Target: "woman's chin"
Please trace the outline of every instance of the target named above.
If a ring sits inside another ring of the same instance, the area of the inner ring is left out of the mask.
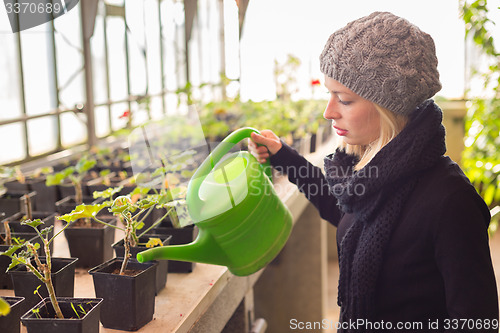
[[[358,139],[360,138],[355,138],[347,136],[339,136],[339,138],[341,141],[342,139],[345,144],[354,145],[358,145],[365,146],[369,144],[370,143],[365,141],[367,140]]]

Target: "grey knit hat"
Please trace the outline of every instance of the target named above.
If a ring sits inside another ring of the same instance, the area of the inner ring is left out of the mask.
[[[375,12],[370,15],[351,22],[331,35],[328,40],[320,57],[320,68],[323,73],[337,81],[362,97],[380,105],[395,113],[409,115],[420,103],[434,96],[441,88],[437,66],[438,61],[435,52],[435,46],[432,37],[406,20],[388,12]]]

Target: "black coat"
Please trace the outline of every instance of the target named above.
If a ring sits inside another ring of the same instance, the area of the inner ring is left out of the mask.
[[[498,299],[495,278],[490,255],[487,230],[490,219],[488,208],[457,164],[443,156],[436,165],[419,177],[418,182],[403,209],[400,217],[392,232],[385,254],[376,290],[375,305],[375,322],[393,322],[393,329],[398,322],[423,326],[407,330],[415,332],[473,331],[482,332],[498,332]],[[272,165],[280,171],[287,174],[290,181],[294,183],[319,210],[321,217],[338,227],[337,236],[337,247],[353,221],[351,214],[343,214],[336,203],[336,198],[331,194],[321,169],[311,164],[290,147],[284,144],[282,149],[271,158]],[[440,329],[433,329],[437,321]],[[491,329],[485,329],[489,324]]]

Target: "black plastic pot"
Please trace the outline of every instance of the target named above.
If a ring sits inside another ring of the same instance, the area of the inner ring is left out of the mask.
[[[114,241],[115,228],[99,223],[93,220],[91,222],[91,227],[77,224],[81,220],[77,220],[64,230],[64,232],[68,245],[71,257],[78,258],[78,262],[76,263],[76,267],[91,268],[96,266],[114,257],[113,252],[112,245]],[[115,226],[117,221],[116,217],[110,216],[101,216],[100,219]]]
[[[6,271],[11,263],[11,259],[6,256],[0,255],[0,289],[13,289],[13,286],[11,278]],[[42,245],[40,240],[37,234],[29,233],[12,233],[11,236],[29,241],[32,243],[39,243]],[[2,241],[0,244],[0,253],[5,251],[11,246],[3,245],[5,233],[0,234],[0,238]],[[19,252],[20,250],[16,251]]]
[[[23,313],[22,311],[23,309],[22,304],[25,298],[21,297],[3,296],[1,297],[9,304],[11,309],[9,314],[6,316],[0,316],[0,332],[5,333],[20,333],[20,318]]]
[[[169,260],[157,260],[158,265],[156,271],[155,285],[156,287],[155,292],[156,296],[166,285],[169,268]],[[150,237],[161,238],[163,245],[169,245],[172,237],[169,235],[146,235],[139,238],[139,243],[142,244],[147,243]],[[114,251],[117,257],[123,258],[125,252],[124,243],[123,239],[113,244]],[[135,260],[137,253],[138,253],[147,249],[144,245],[138,245],[140,246],[130,248],[131,255]]]
[[[38,177],[36,178],[27,178],[24,183],[20,183],[18,180],[5,183],[5,187],[10,191],[19,192],[35,192],[38,194],[34,197],[34,201],[38,210],[43,211],[48,211],[53,212],[55,208],[54,204],[59,198],[57,188],[56,186],[49,187],[45,185],[46,177]]]
[[[140,271],[133,276],[113,274],[113,271],[120,269],[123,258],[114,258],[88,271],[93,277],[94,286],[96,297],[104,299],[101,311],[101,322],[104,327],[109,328],[129,331],[133,331],[137,330],[152,320],[154,314],[155,300],[155,274],[157,263],[139,263],[133,259],[129,261],[127,268]]]
[[[22,183],[17,180],[13,180],[4,183],[4,187],[9,191],[18,192],[30,192],[31,188],[30,190],[29,186],[27,182],[24,182]]]
[[[13,282],[14,290],[16,296],[25,297],[25,307],[29,309],[36,305],[40,301],[40,297],[48,297],[48,292],[44,284],[32,273],[27,271],[26,267],[22,266],[18,266],[16,269],[9,271]],[[52,258],[52,272],[51,276],[53,285],[55,290],[55,294],[59,297],[73,297],[74,293],[74,286],[75,264],[78,259],[76,258]],[[39,296],[33,292],[41,285],[42,285],[38,290]],[[41,256],[41,262],[45,264],[45,258]]]
[[[24,206],[22,201],[22,197],[27,194],[31,197],[32,203],[32,210],[36,210],[36,204],[34,199],[36,196],[36,192],[22,192],[24,191],[17,192],[11,191],[7,191],[4,195],[0,197],[0,212],[5,213],[5,216],[10,216],[15,214],[21,211],[24,211]]]
[[[26,326],[28,333],[99,333],[99,325],[100,311],[103,300],[99,298],[75,298],[57,297],[64,319],[55,318],[55,313],[48,297],[38,303],[31,309],[39,309],[39,314],[41,318],[37,317],[32,310],[25,313],[21,318],[23,325]],[[84,315],[79,312],[80,318],[74,312],[72,306],[79,311],[81,305],[85,311]]]
[[[37,194],[35,198],[36,206],[38,211],[44,211],[55,212],[55,202],[60,199],[60,195],[57,186],[47,186],[45,177],[29,180],[29,186],[31,191],[36,191]]]
[[[171,245],[187,244],[192,242],[196,237],[198,233],[198,229],[195,225],[191,225],[181,228],[175,228],[168,222],[162,222],[158,227],[151,229],[150,234],[157,235],[171,235],[172,237],[170,241]],[[169,272],[174,273],[188,273],[192,272],[196,264],[197,263],[191,262],[180,261],[174,260],[169,260]]]

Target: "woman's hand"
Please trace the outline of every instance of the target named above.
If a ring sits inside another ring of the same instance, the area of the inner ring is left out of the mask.
[[[278,136],[270,130],[262,130],[260,135],[255,132],[251,133],[251,140],[248,141],[248,148],[250,152],[260,163],[264,163],[270,156],[275,154],[282,148],[282,144]]]

